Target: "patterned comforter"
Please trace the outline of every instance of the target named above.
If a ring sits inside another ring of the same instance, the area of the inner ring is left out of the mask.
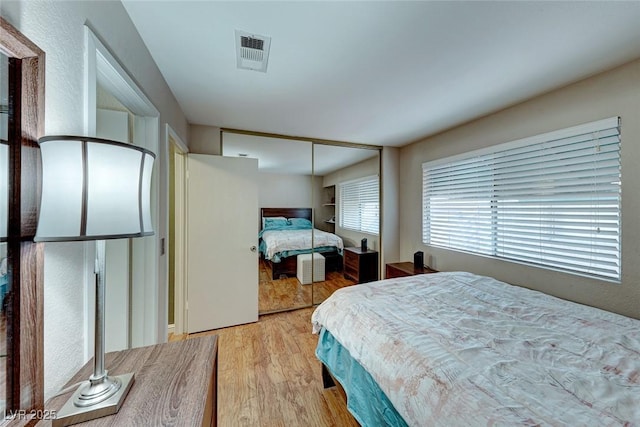
[[[545,294],[468,273],[455,272],[422,275],[381,281],[338,290],[317,308],[312,317],[314,333],[325,327],[373,377],[408,424],[413,426],[536,425],[602,426],[617,425],[640,425],[640,321],[556,298]]]
[[[260,250],[264,254],[266,259],[275,262],[280,262],[280,259],[291,254],[303,253],[311,250],[312,238],[311,229],[301,229],[299,230],[264,230],[261,234],[262,242]],[[334,234],[315,229],[313,231],[313,247],[317,249],[325,249],[330,247],[334,247],[341,252],[344,246],[341,238]]]

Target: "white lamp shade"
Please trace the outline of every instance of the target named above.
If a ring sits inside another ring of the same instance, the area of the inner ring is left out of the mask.
[[[0,241],[5,241],[8,233],[8,203],[9,199],[8,190],[9,165],[8,152],[8,145],[0,143]]]
[[[152,168],[155,156],[149,151],[135,146],[97,138],[65,136],[50,136],[39,139],[42,158],[42,194],[38,227],[34,241],[91,240],[136,237],[153,234],[150,209]]]

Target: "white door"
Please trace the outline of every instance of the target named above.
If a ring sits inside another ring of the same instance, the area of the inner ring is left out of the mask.
[[[258,241],[258,164],[256,159],[189,154],[187,160],[187,327],[189,333],[258,321],[258,252],[256,248]]]

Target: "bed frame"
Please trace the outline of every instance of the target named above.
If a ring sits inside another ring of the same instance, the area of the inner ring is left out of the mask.
[[[262,222],[263,218],[282,216],[288,218],[305,218],[312,222],[312,208],[260,208],[260,220],[259,229],[262,230]],[[297,256],[291,256],[282,259],[282,261],[278,263],[268,262],[272,269],[272,279],[275,280],[279,279],[282,275],[286,275],[288,277],[295,277],[297,273]],[[335,259],[335,257],[341,257],[337,251],[322,253]]]

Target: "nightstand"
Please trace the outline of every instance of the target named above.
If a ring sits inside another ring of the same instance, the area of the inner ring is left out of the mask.
[[[344,274],[345,278],[350,278],[357,281],[359,283],[364,283],[378,280],[378,252],[371,250],[362,251],[360,247],[349,247],[344,249]]]
[[[399,277],[413,276],[413,275],[434,273],[439,272],[428,267],[421,267],[415,268],[413,262],[399,262],[397,263],[390,263],[386,264],[386,271],[385,278],[387,279]]]
[[[133,371],[136,380],[118,413],[86,422],[81,426],[133,426],[162,425],[217,426],[217,380],[218,340],[216,334],[202,337],[107,353],[105,357],[109,374],[118,375]],[[37,413],[54,414],[58,412],[70,395],[53,396],[46,404],[45,410]],[[88,378],[93,368],[93,363],[87,363],[66,385]],[[44,427],[51,426],[52,421],[49,417],[38,422],[37,426]]]

